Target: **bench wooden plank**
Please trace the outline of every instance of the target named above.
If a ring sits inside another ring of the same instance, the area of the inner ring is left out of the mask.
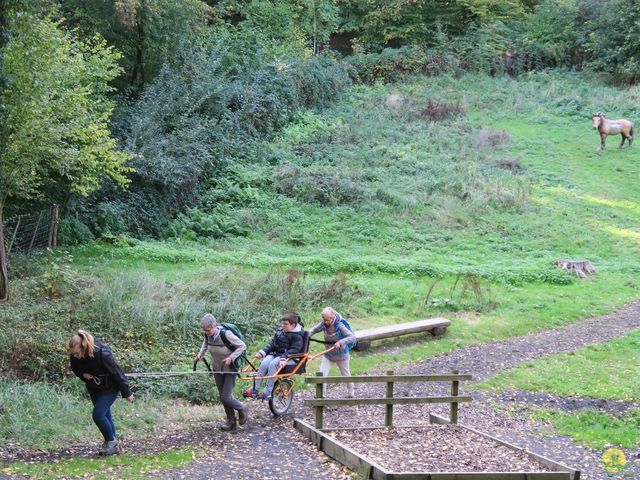
[[[439,318],[425,319],[416,321],[373,328],[355,331],[355,335],[358,343],[355,349],[358,349],[358,345],[366,348],[371,341],[403,335],[424,332],[436,329],[445,329],[452,323],[448,319],[437,317]]]

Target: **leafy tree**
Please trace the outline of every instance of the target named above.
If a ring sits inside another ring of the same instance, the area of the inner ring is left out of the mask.
[[[609,73],[618,81],[633,83],[640,80],[640,21],[640,2],[633,0],[607,0],[597,11],[597,15],[586,25],[589,32],[587,49],[591,54],[590,65],[594,68]]]
[[[499,20],[504,21],[520,19],[524,16],[523,4],[518,0],[392,0],[380,4],[364,17],[363,40],[368,44],[374,46],[395,46],[411,44],[418,45],[431,45],[433,41],[433,33],[439,24],[448,35],[462,35],[471,24],[481,25]]]
[[[214,18],[214,10],[201,0],[118,0],[114,1],[94,0],[60,0],[68,23],[89,38],[99,32],[112,46],[123,53],[122,63],[125,75],[118,83],[119,88],[130,87],[136,93],[140,93],[146,83],[156,76],[164,63],[173,56],[175,45],[185,41],[193,41],[208,30],[210,21]]]
[[[0,301],[8,297],[7,263],[1,219],[5,206],[10,202],[35,199],[46,189],[56,185],[58,190],[84,195],[97,188],[107,176],[121,186],[126,183],[124,162],[129,158],[118,150],[107,126],[113,107],[107,96],[111,90],[107,83],[121,72],[117,64],[119,55],[102,40],[95,38],[89,42],[81,42],[60,28],[60,24],[48,18],[41,19],[25,11],[13,11],[8,14],[5,42],[0,53],[0,70],[4,83],[0,107]]]
[[[574,0],[544,0],[535,7],[535,13],[528,18],[523,38],[527,50],[535,54],[545,64],[553,66],[566,65],[571,65],[579,47],[580,32],[579,25],[579,19],[580,9]]]
[[[294,2],[287,0],[253,0],[237,4],[235,12],[242,19],[237,26],[237,34],[248,39],[252,38],[257,48],[274,58],[283,58],[303,55],[305,46],[305,37],[302,28],[300,27]]]
[[[340,65],[322,56],[288,61],[273,62],[271,56],[252,43],[252,37],[237,35],[233,26],[233,34],[212,34],[193,44],[185,44],[177,46],[178,58],[164,67],[154,81],[148,84],[141,96],[120,112],[122,116],[118,122],[124,147],[133,157],[132,189],[123,196],[100,192],[101,207],[106,210],[94,217],[99,220],[111,211],[128,211],[127,225],[113,224],[109,229],[112,234],[127,231],[142,235],[152,233],[159,234],[167,220],[178,211],[198,204],[203,196],[203,188],[208,189],[211,181],[222,181],[234,164],[252,161],[256,139],[271,135],[289,122],[294,112],[303,107],[320,105],[337,96],[349,82],[346,70]],[[96,231],[107,231],[107,225],[92,225]],[[218,203],[225,203],[229,198],[220,198]]]
[[[313,54],[318,55],[321,45],[327,43],[331,34],[336,30],[339,23],[339,10],[335,0],[297,0],[296,5],[299,15],[301,27],[309,43],[311,43]]]
[[[231,18],[237,25],[241,34],[255,36],[259,46],[263,51],[281,59],[292,56],[302,56],[306,50],[317,54],[322,44],[327,43],[332,32],[336,31],[339,21],[339,10],[337,4],[338,0],[236,0],[222,3],[217,7],[218,16],[225,18]]]

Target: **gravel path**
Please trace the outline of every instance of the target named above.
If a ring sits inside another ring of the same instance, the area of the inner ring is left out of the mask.
[[[571,324],[533,334],[508,339],[494,343],[472,346],[434,357],[424,362],[415,363],[411,367],[411,372],[450,372],[455,369],[472,373],[476,382],[482,381],[505,369],[513,368],[524,362],[553,354],[575,350],[591,344],[607,342],[640,327],[640,302],[633,302],[609,315],[587,319]]]
[[[316,450],[304,437],[292,428],[291,419],[296,416],[311,419],[312,411],[302,405],[302,397],[311,397],[312,391],[299,392],[290,416],[273,420],[266,404],[254,403],[250,423],[245,429],[231,433],[219,432],[213,424],[161,438],[154,442],[141,442],[125,446],[129,453],[140,453],[165,449],[169,446],[204,445],[208,446],[203,457],[184,468],[161,473],[162,478],[219,479],[353,479],[352,474]],[[597,407],[615,413],[623,413],[633,406],[624,402],[605,402],[581,397],[569,398],[526,392],[511,392],[503,394],[473,392],[474,403],[461,405],[459,417],[460,422],[535,452],[583,470],[582,480],[602,480],[613,478],[605,474],[600,464],[601,452],[581,447],[565,437],[556,435],[549,426],[531,421],[527,413],[531,405],[548,406],[569,411],[587,407]],[[581,321],[554,329],[489,344],[468,347],[412,364],[398,373],[450,372],[455,369],[474,374],[474,382],[484,380],[507,368],[513,368],[524,362],[552,354],[574,350],[590,344],[609,341],[640,327],[640,302],[634,302],[611,314]],[[326,409],[326,426],[374,425],[383,423],[384,407],[359,406],[340,409]],[[445,405],[437,406],[397,406],[394,419],[397,426],[428,425],[428,411],[447,415]],[[19,455],[39,462],[72,456],[89,456],[90,450],[71,449],[38,457],[23,451]],[[406,384],[397,389],[396,395],[434,394],[432,384]],[[629,478],[640,479],[640,450],[627,452],[628,458],[633,459]],[[356,396],[367,396],[382,393],[383,386],[362,384],[357,386]],[[9,452],[0,445],[0,459],[9,460],[18,452]],[[336,387],[329,391],[329,396],[336,396],[343,392]],[[467,392],[474,387],[467,385]]]
[[[210,447],[203,457],[183,468],[157,473],[153,478],[178,479],[256,480],[272,479],[277,480],[324,480],[328,479],[349,480],[355,476],[350,471],[320,452],[300,433],[291,426],[293,416],[273,419],[267,405],[259,401],[253,403],[251,425],[231,433],[217,432],[212,424]]]
[[[619,401],[609,401],[580,397],[561,397],[545,394],[526,392],[508,392],[500,395],[473,391],[473,384],[491,377],[501,370],[517,367],[521,363],[549,355],[578,349],[590,344],[607,342],[640,327],[640,302],[634,302],[608,315],[592,318],[550,330],[488,344],[472,346],[434,357],[426,361],[414,363],[403,369],[395,369],[397,373],[448,373],[455,369],[473,374],[474,382],[466,386],[466,391],[473,394],[474,403],[461,405],[459,417],[460,422],[519,446],[582,470],[582,480],[602,480],[614,478],[604,472],[600,462],[602,452],[589,449],[576,444],[569,438],[555,434],[551,427],[541,422],[532,422],[528,413],[532,406],[543,406],[566,411],[574,411],[580,408],[591,408],[619,415],[640,405]],[[329,427],[345,426],[344,419],[348,418],[349,426],[369,426],[383,423],[384,408],[360,406],[338,411],[329,409],[325,420]],[[400,426],[427,425],[429,411],[448,417],[448,411],[444,406],[396,406],[395,425]],[[448,385],[410,383],[397,385],[396,396],[410,396],[447,394]],[[625,452],[631,461],[627,478],[640,479],[640,449],[636,448]],[[364,397],[384,395],[383,385],[359,384],[355,396]],[[340,396],[342,386],[335,386],[329,390],[328,396]]]

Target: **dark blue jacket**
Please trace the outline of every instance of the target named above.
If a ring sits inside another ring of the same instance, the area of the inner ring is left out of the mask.
[[[265,356],[270,355],[287,358],[292,355],[303,353],[304,334],[304,330],[299,324],[292,332],[285,332],[282,330],[278,330],[271,340],[270,343],[261,350]]]

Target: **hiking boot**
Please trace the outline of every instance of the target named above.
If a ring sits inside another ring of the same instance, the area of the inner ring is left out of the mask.
[[[237,424],[235,418],[231,419],[227,419],[224,424],[220,425],[220,429],[224,431],[231,431],[236,429],[237,428]]]
[[[242,395],[246,398],[253,398],[257,396],[258,392],[257,390],[253,389],[245,389],[242,393]]]
[[[245,425],[248,419],[248,406],[243,409],[238,411],[238,423],[241,425]]]
[[[98,454],[100,455],[104,455],[105,450],[106,452],[108,442],[106,439],[102,444],[99,450]]]
[[[272,395],[265,395],[265,393],[261,392],[257,394],[256,398],[260,400],[268,401],[272,399]]]
[[[105,456],[112,455],[114,455],[120,453],[120,448],[119,443],[117,439],[115,439],[111,441],[107,441],[106,444],[105,448],[102,452],[101,454]]]

